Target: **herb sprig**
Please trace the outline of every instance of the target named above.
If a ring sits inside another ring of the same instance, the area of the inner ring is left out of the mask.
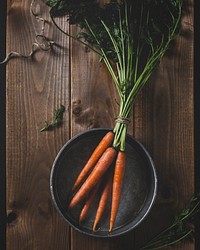
[[[56,127],[61,125],[63,121],[63,114],[65,110],[65,108],[62,104],[59,109],[55,110],[53,121],[50,123],[49,124],[46,120],[45,122],[45,126],[41,129],[40,128],[40,132],[52,130]]]
[[[175,244],[183,240],[188,239],[193,239],[194,235],[194,226],[195,220],[199,214],[200,210],[200,194],[196,194],[198,195],[192,197],[187,207],[182,210],[179,214],[180,215],[176,216],[174,222],[165,230],[159,234],[151,240],[141,248],[138,250],[154,250],[166,248]]]

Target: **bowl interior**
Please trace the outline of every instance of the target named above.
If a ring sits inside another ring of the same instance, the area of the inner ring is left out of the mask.
[[[157,183],[154,166],[151,158],[143,146],[138,142],[128,135],[126,142],[126,149],[127,159],[125,175],[123,182],[123,186],[119,208],[114,228],[110,234],[108,231],[109,227],[110,201],[108,203],[104,215],[95,232],[92,229],[96,211],[98,206],[98,201],[100,196],[100,192],[98,192],[94,201],[85,220],[80,225],[78,222],[79,215],[84,202],[84,201],[77,205],[74,209],[68,210],[69,199],[72,197],[71,190],[75,180],[84,165],[102,137],[108,132],[108,129],[93,129],[76,136],[66,143],[58,154],[54,162],[51,173],[50,187],[53,200],[56,207],[59,212],[69,224],[81,233],[98,237],[110,237],[122,234],[134,228],[142,221],[149,211],[155,198]]]

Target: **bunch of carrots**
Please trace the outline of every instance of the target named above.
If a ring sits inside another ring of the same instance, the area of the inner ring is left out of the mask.
[[[112,198],[110,222],[110,232],[115,221],[119,203],[126,162],[125,145],[128,124],[132,108],[138,94],[148,81],[150,77],[169,47],[171,42],[179,30],[183,0],[111,0],[104,4],[100,4],[100,0],[48,0],[47,3],[51,8],[50,13],[52,20],[58,29],[71,38],[76,40],[98,55],[110,74],[119,96],[119,112],[113,132],[108,132],[94,151],[86,165],[83,169],[74,185],[73,190],[80,187],[69,204],[69,208],[73,208],[79,201],[84,200],[88,194],[89,198],[84,207],[79,220],[83,220],[89,206],[94,196],[95,191],[100,180],[110,166],[115,163],[113,182],[108,179],[108,181],[102,193],[93,228],[95,230],[96,226],[100,219],[110,192],[112,191]],[[79,27],[77,35],[74,36],[62,30],[55,21],[55,17],[66,16],[70,25],[76,25]]]
[[[102,139],[98,145],[95,149],[87,162],[78,176],[73,186],[72,190],[79,188],[73,197],[69,205],[70,210],[77,205],[81,201],[86,198],[87,198],[86,202],[82,209],[80,215],[79,220],[80,224],[86,217],[100,185],[103,175],[108,172],[103,190],[102,191],[97,210],[93,226],[94,232],[104,212],[110,196],[112,191],[111,213],[110,218],[110,223],[109,232],[111,232],[113,228],[119,206],[121,193],[124,174],[125,170],[126,160],[126,156],[125,152],[118,151],[112,146],[114,138],[114,133],[110,130]],[[112,172],[107,171],[114,162],[114,175],[112,175]]]

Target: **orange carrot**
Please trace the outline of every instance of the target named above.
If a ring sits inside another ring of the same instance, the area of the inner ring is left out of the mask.
[[[112,147],[108,147],[101,157],[90,174],[80,188],[72,199],[69,205],[69,208],[73,208],[78,203],[86,197],[86,196],[98,182],[101,178],[112,163],[116,155],[116,150]]]
[[[110,226],[109,232],[111,232],[113,228],[119,206],[121,193],[122,189],[123,179],[125,171],[126,160],[126,156],[125,152],[119,151],[117,157],[115,165],[113,182],[112,197],[111,211]]]
[[[111,174],[113,173],[109,173],[109,175],[106,181],[104,188],[102,192],[98,206],[98,207],[95,218],[93,226],[93,231],[95,231],[96,227],[100,220],[102,216],[104,211],[105,211],[106,205],[107,205],[110,194],[111,194],[112,184],[113,179]]]
[[[86,164],[83,168],[75,182],[74,186],[73,186],[72,190],[76,189],[80,184],[86,177],[87,175],[95,165],[98,161],[107,148],[112,144],[114,137],[114,133],[111,131],[109,131],[103,138],[95,149],[94,151],[90,157]]]
[[[92,189],[89,195],[88,199],[82,209],[79,217],[79,223],[80,223],[84,220],[88,213],[89,209],[90,208],[93,201],[98,190],[99,186],[99,184],[97,184],[94,189]]]

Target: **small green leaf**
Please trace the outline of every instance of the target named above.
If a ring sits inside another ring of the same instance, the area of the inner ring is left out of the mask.
[[[55,128],[56,127],[61,125],[63,121],[63,114],[65,110],[65,108],[62,104],[59,109],[55,110],[54,119],[53,117],[53,122],[49,124],[46,120],[45,123],[45,124],[43,128],[39,130],[41,131],[39,132],[48,131],[49,131]]]
[[[49,6],[52,7],[56,6],[57,3],[58,5],[59,0],[49,0],[45,3]]]

